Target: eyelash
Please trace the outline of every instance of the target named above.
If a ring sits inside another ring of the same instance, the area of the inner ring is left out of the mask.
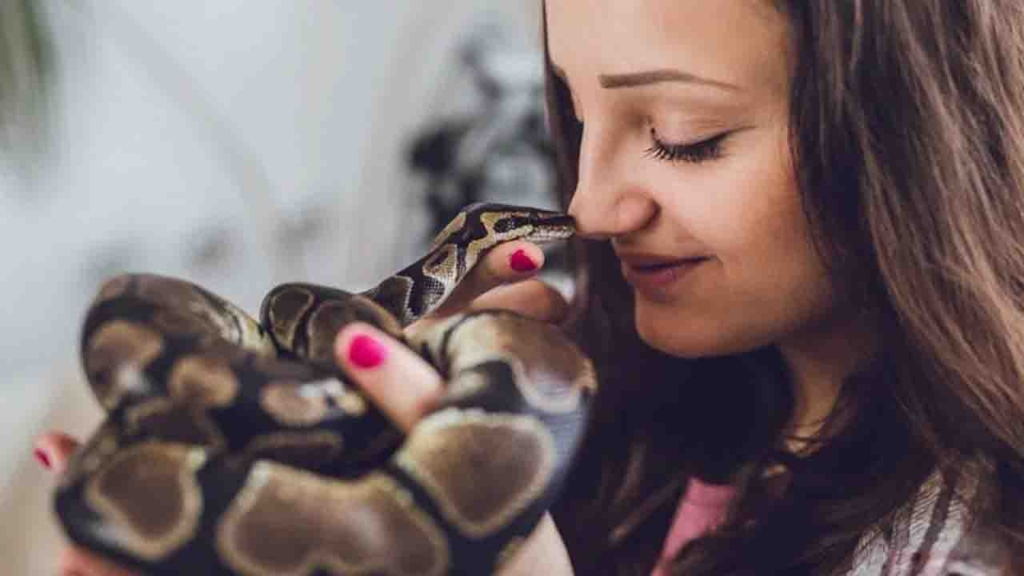
[[[717,135],[698,142],[686,144],[674,144],[661,141],[658,137],[655,129],[651,128],[650,132],[653,145],[645,151],[646,155],[658,160],[673,162],[679,161],[697,164],[716,159],[721,156],[721,144],[729,134],[728,132]]]

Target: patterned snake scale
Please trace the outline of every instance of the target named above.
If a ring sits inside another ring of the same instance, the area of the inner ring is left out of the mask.
[[[426,256],[366,292],[355,294],[311,284],[291,283],[275,287],[262,302],[259,323],[227,301],[187,281],[147,274],[121,275],[105,283],[86,314],[81,341],[82,363],[91,387],[108,416],[73,459],[58,485],[54,504],[61,524],[74,543],[146,574],[229,574],[289,576],[320,574],[419,576],[451,574],[492,575],[528,536],[560,490],[582,434],[596,384],[591,364],[557,327],[509,312],[479,311],[452,316],[408,335],[403,328],[440,305],[489,248],[516,238],[539,242],[569,238],[575,231],[571,217],[556,212],[493,204],[467,206],[438,236]],[[402,341],[435,366],[447,382],[443,400],[405,437],[390,425],[333,363],[333,339],[341,327],[352,321],[368,321]]]

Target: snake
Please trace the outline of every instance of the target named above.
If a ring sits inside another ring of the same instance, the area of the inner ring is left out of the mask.
[[[573,217],[558,211],[481,202],[465,207],[436,237],[424,256],[362,293],[297,281],[276,286],[262,299],[257,321],[235,304],[186,279],[147,273],[121,273],[105,279],[86,311],[79,344],[82,367],[93,396],[104,409],[104,418],[69,462],[55,488],[54,507],[59,523],[72,543],[143,574],[429,576],[496,573],[518,552],[561,492],[584,431],[597,384],[592,363],[561,327],[508,310],[474,309],[415,322],[437,310],[490,249],[514,240],[548,243],[575,235]],[[411,430],[401,433],[366,397],[334,360],[333,345],[339,330],[353,322],[368,322],[410,348],[438,371],[444,383],[442,395]]]

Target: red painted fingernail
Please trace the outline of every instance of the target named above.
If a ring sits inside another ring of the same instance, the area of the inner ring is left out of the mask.
[[[386,356],[386,350],[384,346],[371,337],[366,335],[360,335],[353,338],[349,346],[348,356],[350,361],[358,367],[366,369],[374,368],[382,364]]]
[[[510,265],[512,269],[518,272],[529,272],[537,269],[537,264],[526,254],[525,250],[520,249],[512,254],[510,258]]]
[[[35,458],[47,469],[51,469],[52,465],[49,457],[46,452],[40,449],[35,449],[34,454]]]

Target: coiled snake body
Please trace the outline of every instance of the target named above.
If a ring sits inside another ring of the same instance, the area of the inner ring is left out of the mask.
[[[178,279],[142,274],[118,276],[104,285],[86,315],[81,342],[82,362],[94,394],[108,412],[106,420],[72,460],[58,487],[55,500],[57,515],[73,542],[148,574],[344,575],[395,575],[492,574],[529,534],[558,493],[583,430],[595,381],[590,363],[557,328],[509,312],[481,311],[453,316],[406,337],[402,328],[437,308],[490,247],[516,238],[539,242],[570,237],[573,221],[559,213],[493,204],[468,206],[437,238],[426,256],[360,295],[308,284],[289,283],[273,289],[262,303],[259,323],[225,300],[200,287]],[[342,326],[354,320],[371,322],[412,347],[438,369],[447,382],[444,400],[404,438],[351,386],[333,362],[333,339]]]

